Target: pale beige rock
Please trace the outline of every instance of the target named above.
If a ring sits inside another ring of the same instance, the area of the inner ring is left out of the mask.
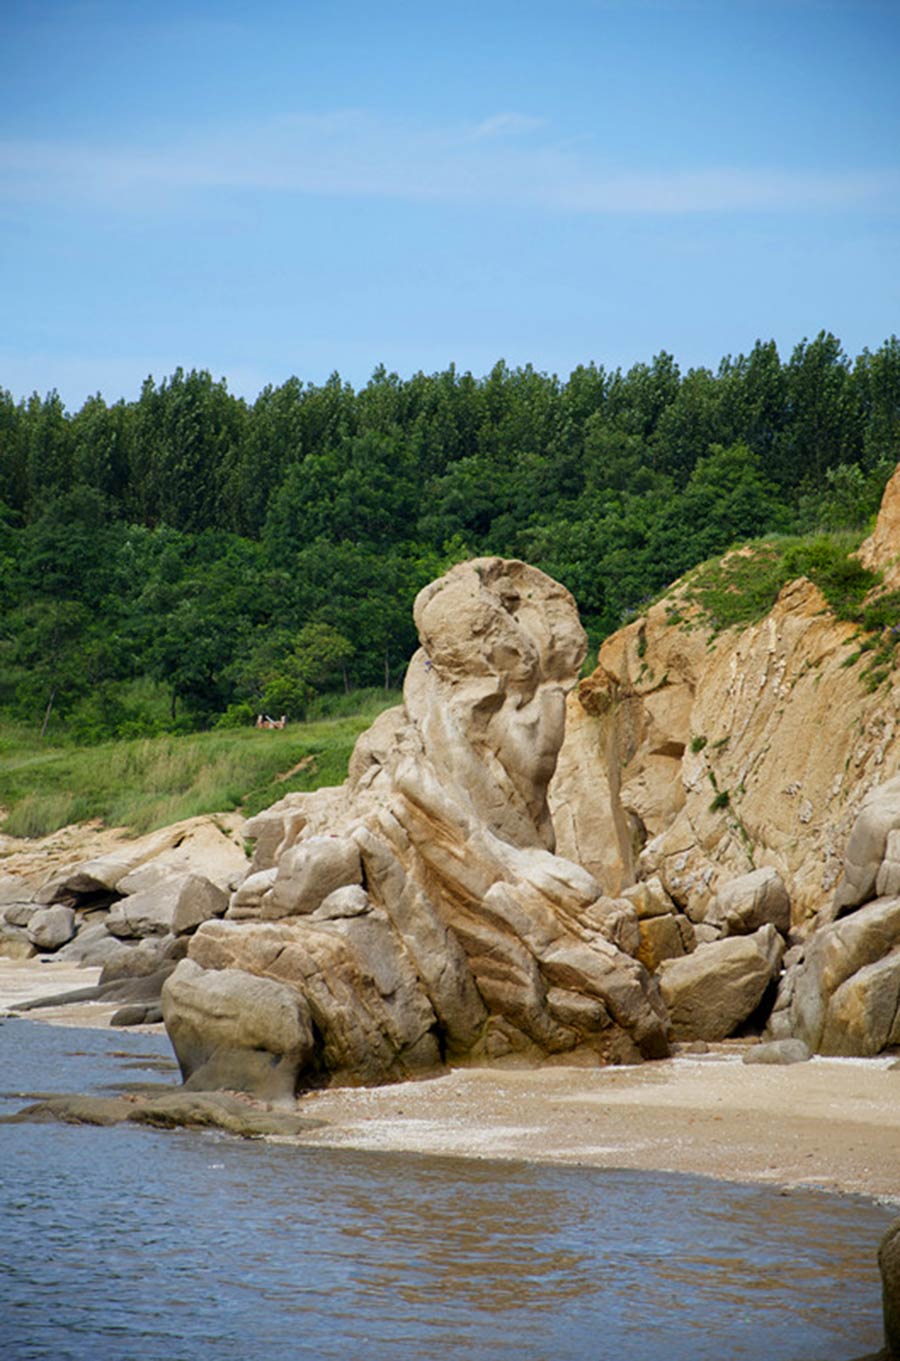
[[[233,894],[227,920],[202,924],[190,944],[190,959],[207,969],[238,970],[290,984],[306,1002],[316,1029],[315,1068],[332,1081],[383,1081],[433,1069],[444,1054],[457,1061],[557,1055],[589,1063],[667,1053],[665,1012],[655,986],[642,966],[606,937],[636,950],[640,936],[633,904],[606,900],[591,870],[556,855],[547,794],[563,733],[566,690],[574,683],[586,644],[572,597],[561,586],[522,562],[482,559],[460,565],[419,594],[414,610],[422,647],[409,664],[402,707],[383,715],[357,745],[345,787],[290,797],[248,824],[266,844],[252,862],[253,873]]]
[[[606,892],[620,892],[638,879],[656,876],[682,909],[700,921],[721,885],[763,864],[778,872],[788,890],[795,923],[808,918],[831,900],[851,825],[867,793],[900,763],[900,727],[894,719],[900,694],[885,689],[868,695],[859,682],[858,669],[844,667],[854,626],[834,620],[817,588],[803,579],[784,588],[769,617],[750,627],[713,636],[700,622],[671,624],[667,599],[604,643],[596,672],[569,697],[566,736],[551,794],[554,807],[564,798],[568,829],[565,843],[598,876]],[[659,729],[660,704],[670,688],[673,692],[668,731]],[[713,808],[716,792],[729,794],[727,806]],[[827,741],[810,741],[809,733],[828,733]],[[684,720],[687,695],[692,696],[689,721]],[[693,607],[681,600],[688,620]]]
[[[900,942],[900,897],[876,900],[816,932],[806,944],[802,959],[787,971],[780,986],[776,1013],[779,1031],[792,1034],[804,1040],[813,1051],[820,1051],[830,1005],[834,996],[857,972],[877,963],[890,954]],[[863,978],[861,996],[854,1002],[857,990],[849,987],[829,1026],[829,1044],[839,1044],[836,1035],[841,1016],[849,1014],[843,1009],[865,1008],[867,978]],[[854,1032],[846,1030],[841,1053],[862,1053],[875,1051],[850,1048]]]
[[[56,872],[37,892],[36,899],[44,903],[64,901],[72,905],[80,899],[107,892],[128,896],[154,887],[170,875],[199,874],[223,889],[246,874],[247,862],[242,845],[226,818],[218,819],[203,816],[185,820],[141,838],[122,842],[100,856],[74,863]]]
[[[891,1045],[900,1044],[900,944],[892,952],[876,962],[862,967],[836,989],[829,999],[819,1049],[822,1054],[856,1056],[872,1056]]]
[[[193,1090],[223,1089],[252,1092],[267,1100],[293,1100],[299,1073],[312,1058],[313,1040],[308,1010],[301,996],[291,987],[235,969],[206,971],[190,960],[183,960],[162,987],[163,1017],[178,1058],[186,1086]]]
[[[208,918],[223,914],[228,905],[228,895],[221,889],[200,875],[187,874],[173,875],[158,880],[155,886],[117,901],[106,916],[106,928],[111,935],[127,939],[149,936],[188,933]]]
[[[769,923],[785,935],[790,927],[790,904],[786,888],[779,874],[772,867],[764,867],[729,881],[722,885],[704,917],[706,922],[719,928],[723,936],[748,934]]]
[[[900,895],[900,830],[895,830],[888,833],[884,854],[876,878],[875,897],[890,897]]]
[[[894,669],[874,691],[862,683],[867,654],[848,666],[858,642],[856,626],[836,619],[818,589],[805,578],[786,584],[767,617],[750,626],[715,633],[693,600],[689,576],[636,621],[604,641],[595,672],[569,697],[566,735],[549,799],[560,812],[562,845],[593,871],[606,893],[628,894],[644,918],[653,910],[640,883],[656,877],[677,908],[694,922],[696,942],[706,945],[769,920],[793,941],[815,942],[830,924],[879,897],[900,894],[900,674]],[[894,940],[865,930],[874,955],[856,949],[843,929],[787,969],[770,1025],[773,1035],[797,1035],[814,1048],[821,1042],[829,998],[856,970],[873,966],[893,947]],[[900,584],[900,468],[886,490],[876,531],[859,553],[866,566],[886,574],[877,591]],[[841,1005],[870,1007],[868,975],[842,993]],[[866,1052],[882,1025],[860,1032],[845,1019],[846,1042]],[[824,955],[842,958],[851,972],[832,977]],[[764,892],[747,892],[755,877],[768,882]]]
[[[638,958],[642,940],[642,932],[636,908],[625,898],[614,899],[601,897],[586,910],[584,920],[595,927],[612,943],[625,953]]]
[[[658,877],[653,877],[647,880],[643,880],[622,890],[620,896],[633,904],[640,920],[668,915],[674,912],[674,903],[663,887]]]
[[[769,985],[777,975],[784,949],[783,939],[771,924],[748,936],[731,937],[718,942],[700,946],[691,954],[679,959],[663,961],[659,969],[661,993],[671,1018],[673,1038],[677,1040],[721,1040],[728,1036],[755,1011]]]
[[[362,872],[358,847],[350,837],[333,836],[314,836],[298,842],[281,856],[278,863],[278,871],[270,890],[261,896],[260,917],[266,920],[311,913],[336,889],[361,882]]]
[[[890,590],[900,585],[900,465],[887,483],[875,529],[872,535],[861,545],[857,555],[863,565],[871,570],[880,571],[883,575],[883,585]]]
[[[440,1056],[435,1031],[435,1016],[409,958],[398,945],[385,914],[375,908],[363,916],[330,920],[287,918],[277,922],[248,925],[228,921],[207,923],[200,928],[191,946],[191,959],[208,969],[229,972],[236,969],[289,986],[304,1000],[319,1037],[314,1070],[297,1072],[297,1081],[307,1083],[320,1067],[338,1083],[384,1082],[439,1068]]]
[[[75,934],[75,915],[72,909],[61,904],[42,907],[30,915],[25,929],[28,939],[39,950],[53,951],[66,944]]]
[[[32,902],[10,902],[4,907],[0,908],[0,921],[11,926],[26,928],[36,912],[44,912],[46,909]]]
[[[37,952],[36,947],[29,939],[25,928],[4,923],[0,925],[0,957],[8,959],[22,960],[32,958]]]
[[[865,799],[851,832],[845,849],[843,875],[834,898],[833,915],[871,899],[876,895],[878,878],[883,866],[891,833],[900,828],[900,775],[876,787]],[[886,868],[884,878],[892,872]]]
[[[784,1039],[757,1044],[745,1052],[742,1057],[742,1063],[752,1065],[758,1064],[769,1065],[789,1065],[808,1061],[811,1057],[810,1049],[800,1040],[795,1038]]]

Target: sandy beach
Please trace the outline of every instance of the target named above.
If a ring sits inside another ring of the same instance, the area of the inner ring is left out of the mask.
[[[597,1069],[551,1066],[535,1069],[461,1068],[435,1079],[375,1088],[335,1089],[305,1094],[298,1102],[300,1111],[328,1123],[302,1140],[319,1146],[413,1152],[481,1158],[506,1158],[599,1167],[639,1168],[707,1175],[723,1179],[864,1194],[900,1204],[900,1065],[893,1059],[818,1059],[786,1067],[742,1064],[746,1042],[734,1041],[710,1047],[710,1052],[631,1067]],[[0,1011],[24,1000],[94,983],[99,971],[57,963],[0,959]],[[79,1026],[108,1026],[113,1004],[87,1003],[27,1013],[29,1020]]]

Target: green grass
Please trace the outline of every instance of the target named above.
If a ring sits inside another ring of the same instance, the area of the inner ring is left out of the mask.
[[[367,692],[341,703],[355,712],[286,727],[285,731],[263,731],[247,728],[113,741],[85,747],[42,744],[32,729],[5,723],[0,734],[0,807],[6,811],[2,829],[8,835],[38,838],[71,823],[98,819],[108,826],[124,826],[139,834],[194,815],[243,809],[249,816],[289,792],[342,783],[355,741],[383,709],[399,701],[398,693]]]
[[[862,567],[853,555],[861,540],[861,534],[836,533],[807,538],[774,536],[751,543],[720,558],[708,561],[692,571],[680,589],[681,596],[699,608],[701,620],[715,632],[757,622],[769,612],[784,584],[805,575],[817,585],[837,618],[862,620],[864,599],[878,585],[878,576]]]

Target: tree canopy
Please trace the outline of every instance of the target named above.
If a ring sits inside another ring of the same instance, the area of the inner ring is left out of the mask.
[[[851,361],[835,336],[823,331],[782,359],[773,341],[758,341],[750,352],[685,372],[667,351],[623,371],[582,364],[567,379],[499,362],[483,379],[455,369],[403,379],[379,367],[358,393],[336,374],[319,387],[293,378],[246,403],[202,369],[145,381],[137,400],[109,405],[97,394],[69,414],[55,391],[19,401],[0,389],[0,707],[37,723],[90,712],[97,732],[138,731],[143,720],[128,698],[139,683],[163,687],[168,724],[198,726],[258,705],[297,715],[322,688],[396,683],[415,644],[410,611],[416,591],[455,560],[482,552],[524,557],[569,585],[596,639],[689,567],[739,540],[769,532],[840,528],[865,522],[900,454],[900,341],[895,336]]]

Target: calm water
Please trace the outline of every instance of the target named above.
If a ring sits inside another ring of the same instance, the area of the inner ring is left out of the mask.
[[[880,1292],[874,1257],[877,1240],[895,1213],[864,1200],[728,1186],[697,1178],[283,1147],[211,1134],[38,1125],[0,1126],[0,1358],[9,1361],[248,1361],[258,1357],[385,1360],[664,1361],[847,1361],[881,1345]],[[175,1081],[152,1066],[171,1051],[162,1037],[63,1029],[9,1019],[0,1023],[0,1113],[20,1108],[19,1092],[103,1089],[130,1080]]]

